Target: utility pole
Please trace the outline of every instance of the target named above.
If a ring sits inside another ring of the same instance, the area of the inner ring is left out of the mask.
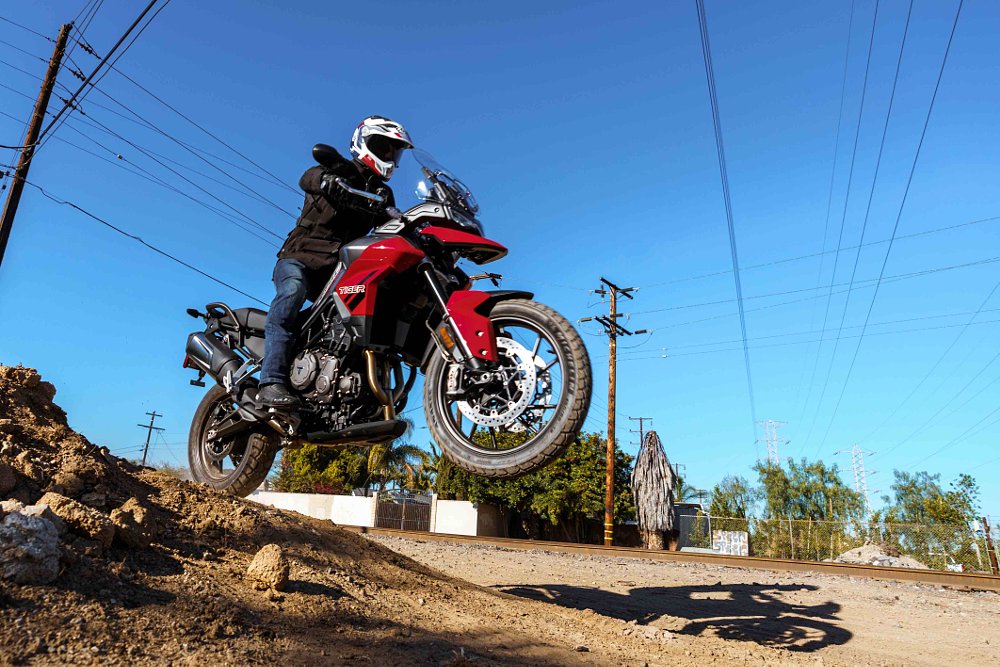
[[[151,417],[149,424],[136,424],[141,428],[147,429],[147,434],[142,457],[142,465],[145,466],[152,432],[155,431],[161,432],[166,429],[154,426],[155,419],[158,417],[162,417],[163,415],[156,413],[154,409],[153,413],[147,412],[146,414]]]
[[[67,40],[72,24],[63,24],[60,30],[29,125],[24,144],[21,150],[17,167],[14,173],[7,199],[0,217],[0,265],[2,265],[14,218],[16,213],[44,119],[50,98],[65,49]]]
[[[605,332],[609,337],[609,367],[607,455],[604,540],[605,545],[612,546],[613,538],[614,468],[615,440],[616,391],[616,357],[618,336],[647,333],[647,330],[630,331],[618,324],[617,319],[623,315],[617,312],[618,294],[633,300],[631,293],[637,288],[621,288],[603,277],[599,280],[604,285],[593,292],[602,296],[609,296],[610,308],[608,316],[582,318],[579,322],[596,321],[604,326]]]
[[[648,421],[652,424],[653,419],[648,417],[631,417],[631,416],[627,419],[634,421],[639,421],[639,427],[638,431],[631,429],[629,430],[633,433],[639,432],[640,437],[639,446],[641,447],[644,441],[644,421]]]
[[[861,448],[859,444],[854,444],[850,450],[838,450],[835,454],[847,453],[851,453],[853,476],[854,474],[854,490],[861,496],[864,503],[865,516],[869,516],[871,510],[869,492],[867,480],[868,473],[866,471],[864,461],[865,454],[871,455],[875,452],[867,452]]]
[[[767,459],[769,464],[774,465],[780,465],[779,449],[779,445],[787,445],[791,441],[787,440],[779,442],[778,435],[778,427],[786,425],[787,422],[768,420],[758,420],[757,423],[764,427],[765,439],[767,447]],[[760,443],[760,438],[756,442]]]

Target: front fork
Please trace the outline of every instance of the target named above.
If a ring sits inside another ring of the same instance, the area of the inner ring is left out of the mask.
[[[471,348],[459,329],[448,306],[448,298],[438,279],[433,266],[428,262],[424,262],[417,267],[418,271],[423,275],[434,298],[442,314],[441,321],[437,328],[431,330],[436,344],[445,357],[457,363],[461,363],[474,370],[485,368],[485,362],[473,355]]]

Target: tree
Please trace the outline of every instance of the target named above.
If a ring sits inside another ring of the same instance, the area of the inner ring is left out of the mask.
[[[655,431],[651,431],[646,434],[635,463],[631,481],[636,510],[636,515],[643,546],[648,549],[663,549],[666,545],[667,535],[674,532],[674,514],[673,489],[676,482],[676,476],[663,449],[662,444]]]
[[[709,514],[714,517],[730,517],[744,519],[748,517],[756,496],[755,491],[744,477],[730,475],[722,479],[713,489],[710,496]]]
[[[395,442],[379,444],[370,447],[367,460],[367,468],[372,479],[378,481],[378,491],[384,490],[387,485],[393,483],[402,488],[414,489],[417,485],[417,481],[421,467],[429,460],[426,452],[415,445]]]
[[[305,493],[331,493],[335,494],[348,493],[357,488],[367,488],[370,480],[367,464],[368,456],[364,448],[323,448],[309,443],[300,448],[283,450],[278,472],[273,479],[274,488],[279,491]]]
[[[708,495],[707,491],[698,488],[685,481],[682,477],[678,477],[675,487],[676,496],[675,497],[676,502],[687,503],[692,503],[701,499]]]
[[[840,477],[838,468],[835,464],[828,467],[822,460],[810,462],[803,458],[798,464],[789,457],[787,471],[777,464],[768,462],[758,462],[755,466],[761,485],[759,496],[762,501],[765,517],[821,521],[843,521],[860,520],[864,514],[863,500],[860,495],[846,485]]]
[[[883,497],[888,506],[880,513],[882,538],[885,543],[931,565],[942,567],[952,558],[965,562],[975,562],[974,537],[969,525],[978,515],[979,489],[975,480],[969,474],[962,474],[949,484],[949,490],[945,491],[940,482],[940,474],[931,474],[925,471],[912,473],[894,470],[893,499]]]
[[[440,475],[436,481],[437,492],[457,499],[492,504],[518,517],[525,532],[532,538],[541,538],[543,521],[558,527],[565,539],[580,541],[585,534],[587,520],[601,520],[604,509],[604,485],[606,466],[606,442],[600,433],[582,433],[563,455],[541,470],[513,479],[495,479],[481,477],[456,468],[443,480]],[[634,519],[635,511],[629,483],[632,467],[632,458],[617,448],[615,463],[615,518],[620,522]],[[504,448],[520,444],[524,435],[502,433],[497,435],[499,447]]]

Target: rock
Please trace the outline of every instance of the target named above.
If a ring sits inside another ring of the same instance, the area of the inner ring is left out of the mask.
[[[17,480],[14,469],[9,465],[5,463],[0,463],[0,495],[6,494],[12,490],[13,490],[17,483]]]
[[[103,549],[110,547],[115,535],[115,527],[108,517],[93,509],[76,501],[56,493],[50,492],[44,494],[37,504],[44,504],[49,506],[53,513],[65,521],[70,530],[93,540]]]
[[[19,512],[10,512],[0,523],[0,578],[9,579],[19,584],[47,584],[54,580],[59,572],[60,545],[57,529],[51,522],[41,517],[25,515]]]
[[[24,504],[19,501],[14,499],[0,501],[0,518],[9,513],[19,511],[24,508]]]
[[[69,497],[77,497],[85,489],[85,481],[79,476],[73,472],[65,471],[59,471],[53,478],[52,482],[53,488],[57,487],[61,487],[63,494]]]
[[[574,651],[579,652],[590,652],[590,648],[588,646],[584,645],[577,645],[574,649]]]
[[[279,591],[284,590],[288,582],[289,574],[289,564],[280,547],[274,544],[268,544],[259,550],[248,567],[245,580],[253,588],[259,590],[266,590],[271,589]]]
[[[155,536],[155,527],[150,513],[140,505],[137,499],[133,497],[117,509],[111,512],[110,519],[116,530],[115,537],[125,546],[133,548],[143,548],[148,547],[151,541]]]
[[[43,470],[36,465],[31,460],[31,455],[29,451],[24,451],[15,457],[14,462],[14,467],[20,471],[27,478],[36,483],[43,483],[45,476]]]
[[[48,505],[42,504],[37,504],[25,507],[25,508],[19,511],[26,516],[32,516],[45,519],[52,523],[60,536],[64,535],[67,531],[67,527],[64,521],[55,514]]]

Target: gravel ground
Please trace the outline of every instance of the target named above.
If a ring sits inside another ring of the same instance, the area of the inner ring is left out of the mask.
[[[808,657],[813,664],[886,665],[1000,665],[1000,594],[946,589],[926,585],[807,573],[789,573],[717,566],[577,555],[556,552],[509,550],[495,547],[384,537],[369,538],[448,575],[511,595],[596,614],[611,623],[626,623],[623,633],[633,634],[724,639],[731,644],[781,649],[764,660],[768,664],[777,656]]]

